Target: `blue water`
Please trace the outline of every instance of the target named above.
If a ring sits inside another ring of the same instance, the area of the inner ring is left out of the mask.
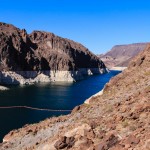
[[[101,90],[104,86],[110,79],[111,78],[121,72],[117,71],[111,71],[110,73],[101,75],[96,75],[75,83],[66,83],[62,82],[47,84],[41,84],[26,86],[11,86],[10,89],[11,90],[0,92],[0,106],[15,106],[24,105],[28,106],[41,108],[56,109],[72,109],[77,105],[82,104],[87,98]],[[21,108],[17,108],[13,109],[0,109],[0,140],[2,140],[3,136],[6,134],[11,130],[19,128],[26,124],[39,122],[40,121],[45,119],[46,118],[54,116],[58,116],[63,114],[67,114],[69,112],[52,112],[42,111],[32,110]]]

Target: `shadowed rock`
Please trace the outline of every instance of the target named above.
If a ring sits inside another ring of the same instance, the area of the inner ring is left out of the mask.
[[[41,31],[34,31],[28,35],[25,29],[21,30],[10,24],[0,23],[0,70],[3,75],[3,71],[12,71],[20,75],[24,78],[34,78],[38,76],[38,74],[42,73],[48,76],[51,80],[56,81],[56,80],[60,81],[64,80],[78,80],[83,78],[84,76],[106,72],[104,63],[100,60],[99,60],[97,56],[93,54],[85,47],[79,43],[73,41],[68,39],[62,38],[57,36],[52,33]],[[21,83],[20,78],[18,82]],[[45,73],[48,72],[50,73]],[[3,77],[4,78],[5,74]]]

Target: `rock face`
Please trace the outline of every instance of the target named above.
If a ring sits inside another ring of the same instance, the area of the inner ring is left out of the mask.
[[[0,23],[0,78],[0,82],[7,83],[23,83],[43,81],[38,75],[43,74],[49,79],[44,82],[51,81],[70,81],[82,79],[85,75],[91,75],[97,73],[103,73],[106,71],[104,63],[100,60],[86,48],[82,45],[73,41],[59,37],[51,33],[39,31],[35,31],[28,35],[25,29],[21,30],[17,28],[10,24]],[[37,78],[38,81],[33,79]]]
[[[51,118],[37,124],[28,125],[20,129],[11,131],[8,135],[5,136],[3,140],[4,142],[0,144],[0,150],[18,150],[22,149],[31,150],[54,150],[61,149],[68,150],[66,149],[77,150],[145,150],[150,150],[150,136],[149,132],[150,118],[150,54],[150,45],[148,45],[146,49],[133,59],[128,68],[118,75],[112,79],[105,86],[103,90],[98,94],[94,96],[90,99],[88,103],[79,106],[75,108],[70,115]]]
[[[117,67],[127,67],[132,58],[134,57],[140,52],[146,48],[146,45],[149,43],[134,43],[136,44],[120,45],[114,46],[110,51],[103,55],[98,55],[99,58],[102,59],[108,68]]]

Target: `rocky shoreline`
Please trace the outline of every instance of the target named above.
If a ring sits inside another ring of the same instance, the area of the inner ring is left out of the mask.
[[[121,71],[122,71],[128,68],[126,67],[113,67],[108,70]]]
[[[68,82],[75,82],[79,80],[81,80],[88,76],[90,76],[96,74],[101,74],[106,73],[109,71],[105,68],[83,68],[76,71],[43,71],[40,73],[36,71],[20,71],[16,72],[12,71],[0,71],[0,83],[3,84],[19,84],[23,85],[28,84],[40,83],[40,82],[44,83],[55,82],[61,82],[59,81]]]
[[[89,75],[106,73],[107,71],[104,63],[100,59],[81,44],[65,38],[60,37],[52,33],[41,31],[34,31],[28,35],[25,29],[20,29],[10,24],[2,23],[0,21],[0,83],[5,84],[31,84],[41,82],[48,82],[63,81],[72,82],[80,80]]]
[[[1,91],[9,90],[10,89],[4,86],[1,86],[0,84],[0,91]]]

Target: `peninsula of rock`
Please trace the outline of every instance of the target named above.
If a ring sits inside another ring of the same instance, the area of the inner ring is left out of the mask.
[[[42,82],[65,81],[75,81],[83,79],[85,76],[107,72],[106,68],[103,62],[99,60],[97,56],[92,53],[85,47],[79,43],[73,41],[68,39],[62,38],[51,33],[42,31],[34,31],[28,35],[25,29],[20,29],[10,24],[0,23],[0,84],[29,84],[37,82]]]

